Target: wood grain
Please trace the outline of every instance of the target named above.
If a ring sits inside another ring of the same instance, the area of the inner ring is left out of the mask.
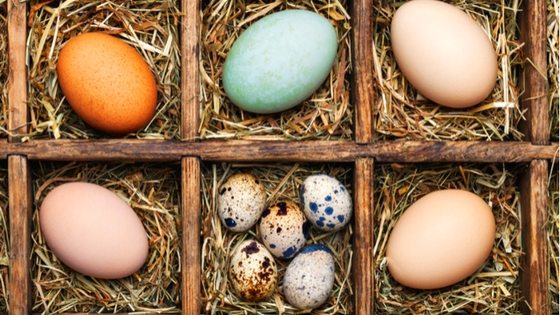
[[[354,228],[353,257],[354,305],[354,313],[360,315],[368,315],[373,314],[374,307],[373,294],[374,290],[373,255],[374,233],[373,228],[374,224],[373,217],[374,198],[373,193],[374,163],[373,159],[367,158],[360,158],[355,161],[354,178]]]
[[[374,92],[373,85],[373,49],[372,45],[373,41],[373,0],[356,0],[352,2],[352,45],[353,49],[352,60],[353,69],[352,80],[352,98],[355,110],[355,141],[358,143],[368,143],[372,141],[373,137],[373,115],[372,111],[373,107]]]
[[[26,55],[26,7],[27,3],[24,1],[15,1],[7,1],[8,5],[8,57],[9,69],[7,90],[8,88],[8,105],[9,103],[8,123],[9,137],[10,141],[19,141],[20,135],[27,133],[27,118],[28,114],[27,105],[27,80]]]
[[[416,141],[387,141],[361,145],[346,141],[311,141],[279,142],[236,140],[222,140],[195,142],[126,139],[122,140],[114,139],[110,140],[45,140],[17,143],[0,142],[0,159],[12,154],[24,155],[33,160],[96,161],[180,161],[183,156],[199,156],[202,160],[239,162],[245,161],[338,162],[351,162],[360,157],[374,158],[379,162],[400,162],[407,163],[430,162],[480,162],[484,163],[503,162],[528,162],[534,159],[557,159],[559,144],[545,145],[536,145],[526,142],[488,142],[484,141],[448,142]]]
[[[535,144],[548,144],[550,141],[550,128],[548,99],[547,60],[546,52],[547,4],[546,0],[523,1],[523,9],[521,17],[521,39],[524,43],[523,54],[525,61],[523,69],[522,91],[524,87],[524,92],[521,96],[521,103],[522,107],[528,110],[526,115],[527,119],[524,130],[528,140]]]
[[[183,15],[181,21],[181,36],[182,40],[181,45],[181,88],[182,92],[181,99],[182,108],[181,129],[181,139],[189,141],[194,141],[198,136],[200,110],[199,95],[199,73],[198,69],[199,53],[200,14],[199,9],[199,0],[182,0],[181,5]]]
[[[548,275],[549,269],[547,247],[547,216],[548,190],[547,186],[548,170],[548,162],[544,160],[534,160],[530,164],[528,169],[522,179],[521,185],[522,237],[522,243],[524,254],[522,261],[521,286],[523,295],[527,302],[522,304],[524,314],[531,314],[535,315],[550,314],[551,310],[548,295]]]
[[[201,258],[201,240],[200,236],[201,226],[201,209],[200,190],[201,192],[200,175],[201,170],[199,158],[194,157],[185,157],[182,161],[182,241],[183,246],[182,255],[182,314],[189,315],[197,315],[201,313],[201,268],[200,264]]]
[[[30,298],[31,294],[30,277],[31,264],[30,260],[31,246],[31,208],[32,203],[31,190],[31,185],[28,161],[25,157],[19,156],[10,156],[8,160],[9,217],[10,235],[10,258],[9,281],[9,300],[10,314],[17,315],[26,315],[30,313]]]

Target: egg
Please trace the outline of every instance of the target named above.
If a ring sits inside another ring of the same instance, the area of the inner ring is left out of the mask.
[[[221,220],[225,227],[234,232],[240,232],[249,230],[259,219],[266,205],[266,195],[265,188],[255,176],[251,174],[240,173],[230,176],[220,188],[218,192],[217,210]]]
[[[492,91],[497,81],[497,55],[488,36],[478,23],[458,8],[440,1],[428,0],[415,0],[403,4],[395,13],[391,23],[391,43],[394,56],[399,67],[406,79],[425,97],[441,105],[453,108],[465,108],[481,103]]]
[[[308,236],[310,225],[303,213],[297,205],[290,201],[284,201],[271,206],[263,212],[259,225],[259,232],[264,244],[275,257],[286,259],[292,258],[304,245]]]
[[[290,263],[285,272],[283,280],[283,292],[286,299],[292,306],[301,309],[310,309],[318,307],[326,302],[331,294],[334,283],[335,273],[335,269],[334,260],[331,252],[325,245],[319,244],[315,244],[304,247],[301,251]]]
[[[457,283],[477,271],[484,263],[492,250],[496,228],[493,214],[489,206],[478,196],[470,192],[462,190],[440,190],[428,194],[418,200],[407,209],[398,220],[389,237],[387,245],[386,258],[389,271],[396,281],[408,287],[420,289],[435,289],[445,287]]]
[[[285,10],[265,16],[246,29],[236,40],[228,53],[223,69],[223,86],[227,95],[232,102],[242,109],[251,112],[264,114],[275,113],[294,107],[312,95],[314,91],[318,89],[328,76],[335,59],[338,45],[336,31],[327,19],[316,13],[304,10]]]
[[[39,216],[41,232],[48,246],[59,260],[72,269],[85,275],[103,279],[116,279],[128,276],[140,269],[146,260],[148,253],[148,239],[142,223],[130,206],[110,190],[94,184],[82,182],[74,182],[60,185],[50,191],[44,199],[40,207]]]
[[[237,246],[232,255],[229,269],[230,279],[234,289],[241,298],[247,301],[259,301],[271,296],[277,287],[278,279],[276,263],[271,255],[263,245],[254,240],[246,240]]]
[[[335,178],[325,174],[308,176],[300,186],[300,202],[304,212],[309,221],[318,229],[324,231],[337,231],[343,228],[349,221],[352,215],[352,198],[344,185]]]
[[[137,131],[147,125],[154,115],[157,101],[157,88],[155,78],[148,65],[142,57],[135,49],[116,37],[98,32],[81,34],[69,40],[61,50],[58,58],[57,67],[58,80],[63,93],[74,112],[90,126],[100,131],[110,134],[124,134]]]

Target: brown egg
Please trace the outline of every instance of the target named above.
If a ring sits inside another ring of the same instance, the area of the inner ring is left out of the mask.
[[[496,231],[494,216],[489,206],[479,197],[471,192],[460,190],[442,190],[430,193],[417,201],[406,210],[395,225],[388,240],[386,254],[388,267],[391,274],[398,282],[406,286],[419,289],[434,289],[449,286],[464,279],[478,270],[488,257],[492,249]]]
[[[94,128],[109,134],[124,134],[137,131],[147,125],[154,115],[157,101],[157,88],[154,76],[146,62],[136,50],[118,38],[98,32],[80,34],[68,41],[61,51],[58,59],[57,68],[58,79],[63,92],[73,110],[89,125]]]

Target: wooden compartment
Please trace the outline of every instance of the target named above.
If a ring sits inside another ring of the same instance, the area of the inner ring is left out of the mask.
[[[8,211],[8,191],[7,182],[8,176],[6,164],[3,160],[0,164],[0,312],[7,312],[8,308],[8,288],[9,286],[8,281],[9,251],[9,233],[7,217]]]
[[[58,140],[46,131],[36,134],[32,104],[38,100],[27,76],[33,69],[26,69],[26,46],[32,32],[39,30],[27,25],[28,15],[47,14],[46,7],[62,4],[84,6],[86,2],[59,1],[36,6],[39,2],[8,1],[9,81],[7,86],[8,104],[1,111],[8,114],[8,139],[0,139],[0,161],[7,162],[9,197],[8,225],[10,243],[8,296],[10,314],[48,313],[56,308],[64,312],[62,304],[35,307],[37,289],[33,281],[39,266],[35,250],[36,233],[33,221],[37,174],[44,171],[38,165],[59,169],[71,164],[78,169],[92,165],[107,167],[116,163],[166,162],[168,167],[181,163],[176,177],[180,182],[177,235],[179,265],[174,270],[180,290],[173,288],[173,305],[162,303],[154,308],[172,307],[171,312],[194,314],[208,313],[203,281],[202,257],[205,228],[206,201],[202,198],[208,172],[212,165],[258,165],[265,168],[315,162],[313,170],[343,162],[350,175],[354,201],[354,219],[351,228],[352,258],[345,265],[350,266],[347,291],[353,315],[381,314],[377,292],[382,285],[377,278],[375,249],[378,239],[375,213],[379,198],[374,192],[387,165],[403,165],[408,168],[433,167],[439,163],[474,163],[476,169],[482,170],[507,164],[506,170],[514,171],[520,178],[515,191],[518,196],[520,247],[518,285],[505,287],[521,300],[511,308],[525,314],[552,314],[549,275],[555,275],[550,258],[548,229],[542,229],[550,219],[548,178],[553,169],[550,162],[557,163],[558,143],[550,144],[551,116],[548,93],[546,52],[547,6],[556,0],[523,1],[518,23],[522,57],[516,89],[524,91],[517,101],[525,118],[518,126],[524,137],[512,137],[505,141],[465,141],[467,137],[455,140],[427,141],[429,137],[396,139],[382,137],[382,127],[375,123],[376,107],[380,100],[375,90],[373,37],[375,33],[376,10],[389,2],[369,0],[312,2],[330,5],[341,3],[349,16],[345,45],[348,61],[344,68],[343,89],[351,95],[344,122],[350,123],[351,135],[320,137],[312,133],[289,138],[279,132],[269,137],[246,137],[229,128],[221,139],[212,139],[212,132],[223,132],[217,126],[205,130],[204,109],[213,98],[205,94],[205,73],[212,66],[204,55],[205,12],[212,4],[235,5],[232,9],[248,8],[261,2],[182,0],[160,10],[179,10],[177,17],[180,81],[173,81],[180,93],[177,105],[178,132],[169,130],[153,133],[140,133],[125,139],[110,139],[81,126],[76,127],[82,136],[73,138],[65,131]],[[80,311],[127,312],[141,309],[126,306],[118,309],[102,309],[103,297],[96,297],[92,303],[98,307]],[[277,1],[269,5],[290,6],[296,1]],[[267,307],[261,304],[253,307],[262,310]],[[298,2],[310,5],[311,1],[303,0]],[[122,169],[129,172],[138,166]],[[90,8],[97,10],[95,1]],[[426,163],[430,166],[407,163]]]
[[[559,241],[560,235],[560,181],[558,164],[554,164],[551,171],[551,175],[549,179],[549,192],[548,215],[548,221],[547,225],[548,235],[548,246],[550,270],[549,292],[551,303],[552,313],[558,313],[560,310],[559,302],[560,282],[560,245]]]

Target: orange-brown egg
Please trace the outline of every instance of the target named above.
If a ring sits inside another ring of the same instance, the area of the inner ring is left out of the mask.
[[[98,32],[80,34],[69,40],[60,52],[57,65],[57,74],[62,91],[73,110],[90,126],[103,132],[111,134],[124,134],[137,131],[147,125],[154,115],[157,101],[157,88],[155,78],[148,65],[139,53],[135,49],[119,39],[110,35]]]

